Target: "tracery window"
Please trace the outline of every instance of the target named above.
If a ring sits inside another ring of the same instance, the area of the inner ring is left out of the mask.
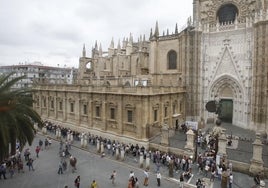
[[[176,69],[177,67],[177,53],[173,50],[172,50],[168,52],[168,69]]]
[[[238,9],[235,5],[228,3],[230,4],[225,4],[220,7],[217,13],[217,18],[218,16],[219,21],[221,24],[230,22],[234,22],[236,18],[236,17],[238,14]]]

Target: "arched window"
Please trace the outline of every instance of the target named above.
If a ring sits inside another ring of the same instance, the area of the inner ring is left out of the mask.
[[[173,50],[172,50],[168,52],[168,69],[176,69],[177,67],[177,53]]]
[[[236,18],[236,17],[238,14],[238,8],[234,5],[229,3],[229,4],[222,5],[219,9],[217,13],[217,17],[219,18],[219,22],[222,24],[223,23],[234,22]]]

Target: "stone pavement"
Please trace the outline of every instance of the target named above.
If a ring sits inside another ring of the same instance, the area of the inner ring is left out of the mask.
[[[245,174],[244,174],[236,172],[233,173],[234,177],[234,183],[233,188],[245,188],[249,187],[251,188],[254,184],[253,178]],[[177,182],[178,185],[178,181],[180,174],[184,171],[178,171],[174,173],[174,177],[172,178],[169,177],[169,171],[167,167],[162,165],[160,169],[160,172],[165,180],[168,180],[172,182]],[[127,155],[126,155],[124,162],[119,160],[118,162],[123,162],[120,164],[124,165],[128,165],[132,167],[140,170],[138,160],[139,162],[139,158],[138,157],[134,158],[131,154]],[[204,178],[203,174],[198,174],[198,168],[195,163],[193,166],[193,177],[188,181],[189,185],[194,185],[198,178]],[[90,144],[85,148],[81,148],[80,143],[79,141],[74,141],[73,146],[74,146],[83,150],[88,151],[89,151],[98,155],[97,149],[95,145]],[[172,144],[183,145],[182,143],[186,143],[185,142],[186,137],[185,134],[181,134],[181,136],[176,138],[172,140]],[[212,183],[206,187],[214,188],[219,188],[221,187],[220,182],[220,180],[214,180],[216,181]],[[150,170],[151,176],[155,176],[156,171],[156,167],[155,165],[151,160],[150,166]],[[107,158],[116,161],[115,157],[111,153],[107,153],[107,149],[105,158]],[[238,132],[241,136],[245,133],[241,132]],[[268,184],[268,180],[265,180],[266,184],[267,186]],[[254,136],[254,134],[252,134],[252,139]],[[53,137],[54,135],[49,134]],[[143,167],[144,165],[145,167],[145,161],[144,163]]]
[[[26,169],[24,174],[17,174],[11,179],[5,180],[0,180],[0,187],[19,187],[23,188],[40,187],[54,187],[62,187],[66,184],[70,187],[74,187],[73,184],[74,178],[79,174],[81,177],[81,188],[87,187],[93,179],[96,179],[99,183],[100,188],[112,187],[109,179],[108,178],[113,169],[117,169],[118,173],[117,183],[114,187],[122,188],[127,186],[127,181],[130,170],[133,170],[139,179],[141,185],[143,180],[143,169],[139,168],[138,159],[133,157],[132,155],[126,156],[124,161],[116,160],[112,154],[107,153],[105,157],[101,158],[97,151],[96,146],[89,144],[87,148],[80,148],[80,141],[74,141],[71,152],[71,154],[78,158],[78,171],[74,174],[69,171],[61,175],[57,174],[59,159],[58,153],[59,145],[58,141],[54,140],[52,146],[49,150],[40,152],[40,158],[35,160],[34,164],[35,170],[34,172],[30,172]],[[161,166],[160,171],[162,175],[162,187],[179,187],[178,183],[178,179],[182,171],[178,171],[174,173],[174,177],[170,179],[168,168],[165,166]],[[234,181],[233,188],[251,188],[254,184],[253,178],[248,175],[234,172]],[[150,162],[150,182],[149,187],[156,187],[155,171],[156,167],[154,163]],[[198,178],[204,178],[203,174],[198,174],[197,166],[194,163],[193,170],[193,177],[187,182],[193,187]],[[44,139],[44,135],[38,135],[31,148],[32,153],[35,147],[38,143],[39,138]],[[211,188],[220,188],[220,181],[215,179],[215,182],[207,186]],[[183,136],[173,140],[172,143],[176,145],[176,140],[182,145],[183,140],[185,144],[185,138]],[[55,139],[55,135],[53,134],[46,135]],[[266,185],[268,185],[268,181],[265,179]],[[243,132],[238,132],[242,135],[243,135]],[[188,185],[183,187],[189,187]]]
[[[94,146],[90,146],[86,149],[81,149],[77,140],[70,151],[73,156],[77,158],[77,169],[75,173],[72,173],[70,167],[61,175],[57,174],[60,158],[58,154],[59,152],[59,142],[55,140],[52,141],[52,145],[46,150],[40,151],[39,158],[35,158],[35,148],[38,144],[39,139],[45,140],[45,136],[37,134],[32,146],[25,146],[30,148],[32,157],[34,157],[34,162],[33,164],[35,171],[30,171],[24,165],[24,173],[17,173],[11,178],[7,175],[8,179],[6,180],[0,179],[0,188],[64,188],[65,184],[70,188],[74,188],[74,180],[79,174],[81,178],[80,188],[88,188],[93,179],[97,181],[99,188],[123,188],[127,187],[129,175],[131,170],[134,172],[136,177],[138,177],[140,183],[140,187],[144,187],[142,185],[144,177],[143,170],[137,167],[137,163],[132,159],[128,159],[127,161],[120,161],[114,160],[111,156],[107,155],[106,157],[102,158],[94,152]],[[163,176],[161,181],[162,187],[168,187],[173,188],[178,187],[178,182],[168,180],[163,174]],[[157,187],[156,175],[151,171],[150,171],[148,188],[153,188]],[[111,182],[110,176],[114,169],[117,173],[114,186]]]

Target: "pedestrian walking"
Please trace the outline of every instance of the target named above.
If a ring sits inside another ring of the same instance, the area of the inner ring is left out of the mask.
[[[139,182],[137,177],[135,177],[135,184],[134,188],[139,188]]]
[[[2,163],[0,166],[0,180],[2,177],[2,175],[4,179],[8,179],[6,177],[6,163]]]
[[[36,157],[39,158],[40,146],[36,146],[35,153],[36,151]]]
[[[232,188],[233,180],[233,175],[234,174],[230,173],[229,180],[229,188]]]
[[[183,188],[184,182],[184,177],[182,172],[179,179],[180,183],[180,188]]]
[[[77,176],[74,182],[75,187],[78,188],[80,187],[80,176]]]
[[[112,184],[115,184],[116,172],[114,169],[113,171],[110,178],[112,182]]]
[[[59,163],[58,175],[59,174],[63,174],[63,165],[61,160]]]
[[[149,176],[147,168],[144,172],[144,186],[148,186],[149,182],[148,183],[149,179]]]
[[[159,188],[161,184],[161,175],[159,171],[158,171],[156,175],[157,179],[157,184]]]
[[[42,151],[43,149],[43,142],[40,138],[39,142],[39,146]]]
[[[96,180],[93,180],[91,184],[90,188],[97,188],[98,186]]]
[[[27,163],[29,170],[30,172],[30,170],[34,171],[33,165],[33,161],[35,161],[31,158],[30,157]]]

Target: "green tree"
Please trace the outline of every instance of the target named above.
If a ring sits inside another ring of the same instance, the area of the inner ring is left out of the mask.
[[[37,123],[39,127],[42,127],[42,122],[40,117],[36,111],[32,107],[33,100],[32,97],[33,90],[30,88],[25,88],[13,89],[15,84],[25,78],[24,76],[15,78],[10,77],[13,73],[8,74],[0,76],[0,149],[0,161],[9,155],[9,144],[11,147],[11,155],[14,155],[16,151],[16,141],[19,141],[21,146],[24,146],[27,142],[31,145],[35,135],[34,123]]]

